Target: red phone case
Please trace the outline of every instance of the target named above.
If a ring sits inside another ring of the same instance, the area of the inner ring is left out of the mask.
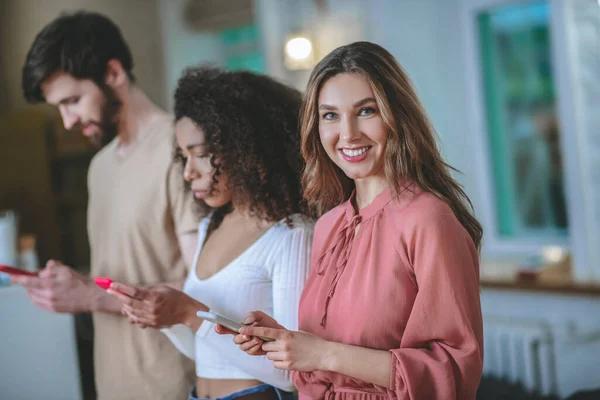
[[[33,276],[38,276],[38,272],[34,272],[28,271],[14,267],[9,266],[0,264],[0,272],[3,272],[12,275],[19,275],[30,276],[35,277]]]
[[[112,279],[103,277],[98,277],[94,279],[95,284],[105,290],[109,289],[109,288],[113,281]]]

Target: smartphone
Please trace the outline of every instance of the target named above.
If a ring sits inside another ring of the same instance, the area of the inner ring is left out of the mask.
[[[102,277],[98,277],[94,279],[95,284],[105,290],[108,290],[113,281],[113,280],[108,278]]]
[[[0,272],[2,272],[11,275],[18,275],[35,277],[38,276],[39,272],[34,272],[28,271],[14,267],[9,266],[0,264]]]
[[[234,321],[228,318],[213,312],[197,311],[196,315],[201,318],[207,320],[216,324],[221,325],[231,330],[239,333],[241,328],[245,326],[244,324]],[[275,339],[258,336],[256,336],[260,339],[266,342],[275,341]]]

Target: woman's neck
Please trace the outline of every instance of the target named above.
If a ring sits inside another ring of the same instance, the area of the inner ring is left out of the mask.
[[[356,188],[355,205],[359,211],[361,209],[372,203],[375,198],[384,190],[389,186],[385,176],[374,176],[366,178],[353,180]]]
[[[238,221],[240,222],[256,224],[260,227],[269,227],[274,223],[258,217],[252,213],[249,207],[237,205],[234,202],[233,207],[231,212],[224,217],[231,221]]]

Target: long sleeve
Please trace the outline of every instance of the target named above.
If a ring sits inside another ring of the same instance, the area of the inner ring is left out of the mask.
[[[312,239],[312,225],[303,224],[289,231],[277,246],[278,255],[271,271],[273,307],[273,318],[288,329],[296,330],[298,326],[298,304],[308,274],[310,254]],[[197,334],[203,336],[203,340],[207,341],[224,357],[241,370],[253,376],[259,380],[284,390],[290,391],[294,389],[289,371],[280,370],[275,368],[272,361],[263,356],[251,356],[239,350],[229,335],[218,335],[214,330],[214,324],[204,320]]]
[[[479,276],[477,254],[473,241],[451,212],[417,218],[412,229],[406,229],[396,250],[408,258],[406,264],[412,266],[418,292],[403,335],[400,348],[391,350],[392,355],[391,378],[389,394],[402,399],[457,399],[464,400],[475,399],[476,391],[482,374],[482,357],[483,332],[479,293]]]
[[[177,324],[160,330],[168,337],[176,348],[184,355],[192,360],[195,360],[195,333],[188,326],[181,324]],[[197,227],[198,235],[198,242],[193,261],[193,265],[196,265],[205,236],[207,226],[210,221],[210,215],[201,220],[199,226]],[[189,273],[191,274],[195,273],[193,267]]]

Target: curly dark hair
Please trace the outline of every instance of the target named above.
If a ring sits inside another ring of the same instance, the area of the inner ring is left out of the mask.
[[[120,61],[129,78],[130,82],[135,82],[135,78],[132,72],[133,66],[133,60],[130,49],[124,39],[118,26],[105,16],[94,12],[79,11],[74,13],[63,13],[47,25],[39,32],[28,52],[22,71],[22,88],[26,100],[31,103],[41,102],[45,100],[40,86],[57,71],[63,71],[79,79],[90,79],[103,88],[107,64],[112,58]]]
[[[174,110],[176,122],[185,117],[189,118],[204,131],[207,150],[211,155],[211,162],[216,171],[213,181],[217,180],[221,171],[228,175],[228,184],[233,186],[237,200],[248,206],[253,216],[269,221],[277,221],[285,219],[289,226],[292,222],[288,217],[295,213],[307,214],[307,207],[302,195],[301,176],[305,164],[300,153],[299,115],[301,95],[298,91],[269,77],[247,71],[226,71],[210,67],[187,69],[180,79],[176,90]],[[231,208],[230,203],[215,212],[216,225]],[[200,202],[205,210],[210,210],[205,203]]]

